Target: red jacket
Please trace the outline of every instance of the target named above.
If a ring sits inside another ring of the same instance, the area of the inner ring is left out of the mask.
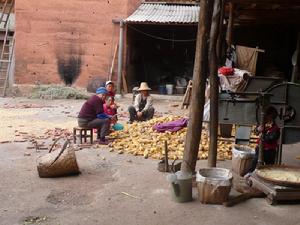
[[[112,116],[116,114],[116,109],[114,108],[112,108],[105,103],[104,105],[103,103],[103,109],[105,114]]]
[[[276,150],[278,146],[278,140],[280,136],[280,130],[276,123],[273,123],[271,127],[267,128],[263,131],[263,142],[264,150]],[[261,139],[258,139],[257,144],[259,144]]]

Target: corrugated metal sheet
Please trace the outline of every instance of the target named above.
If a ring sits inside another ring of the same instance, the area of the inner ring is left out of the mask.
[[[189,5],[155,4],[150,4],[145,3],[140,5],[138,9],[130,16],[126,19],[126,23],[153,23],[170,24],[174,23],[185,24],[190,24],[197,23],[198,19],[199,11],[200,7],[196,5]]]

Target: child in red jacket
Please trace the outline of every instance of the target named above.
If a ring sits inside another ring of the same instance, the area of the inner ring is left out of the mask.
[[[252,171],[255,170],[256,165],[258,161],[259,144],[262,140],[264,149],[263,152],[263,158],[264,162],[266,165],[275,164],[276,154],[277,149],[278,145],[278,140],[280,136],[280,130],[275,121],[278,115],[277,111],[274,107],[270,106],[271,107],[268,107],[265,113],[264,130],[260,125],[257,129],[258,133],[259,133],[261,138],[258,139],[257,144],[258,144],[255,150],[256,153],[252,167]]]
[[[113,117],[114,119],[111,120],[111,123],[115,124],[117,121],[117,116],[116,118],[117,111],[117,107],[114,101],[114,97],[108,97],[106,101],[103,105],[103,107],[104,113],[108,115],[109,116]]]

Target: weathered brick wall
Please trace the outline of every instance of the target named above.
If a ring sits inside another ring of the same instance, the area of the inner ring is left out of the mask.
[[[30,84],[39,83],[43,84],[58,83],[62,83],[58,70],[58,63],[68,62],[75,58],[76,65],[80,65],[80,74],[74,85],[77,86],[85,87],[89,80],[100,76],[106,79],[110,67],[115,45],[118,41],[119,31],[119,26],[112,23],[112,18],[124,18],[133,11],[140,4],[140,0],[34,0],[16,0],[16,54],[15,83],[20,84]],[[69,68],[64,67],[65,70]]]

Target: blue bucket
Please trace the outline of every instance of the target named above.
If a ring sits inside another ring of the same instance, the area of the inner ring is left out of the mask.
[[[164,85],[160,85],[159,88],[159,94],[167,94],[166,86]]]

